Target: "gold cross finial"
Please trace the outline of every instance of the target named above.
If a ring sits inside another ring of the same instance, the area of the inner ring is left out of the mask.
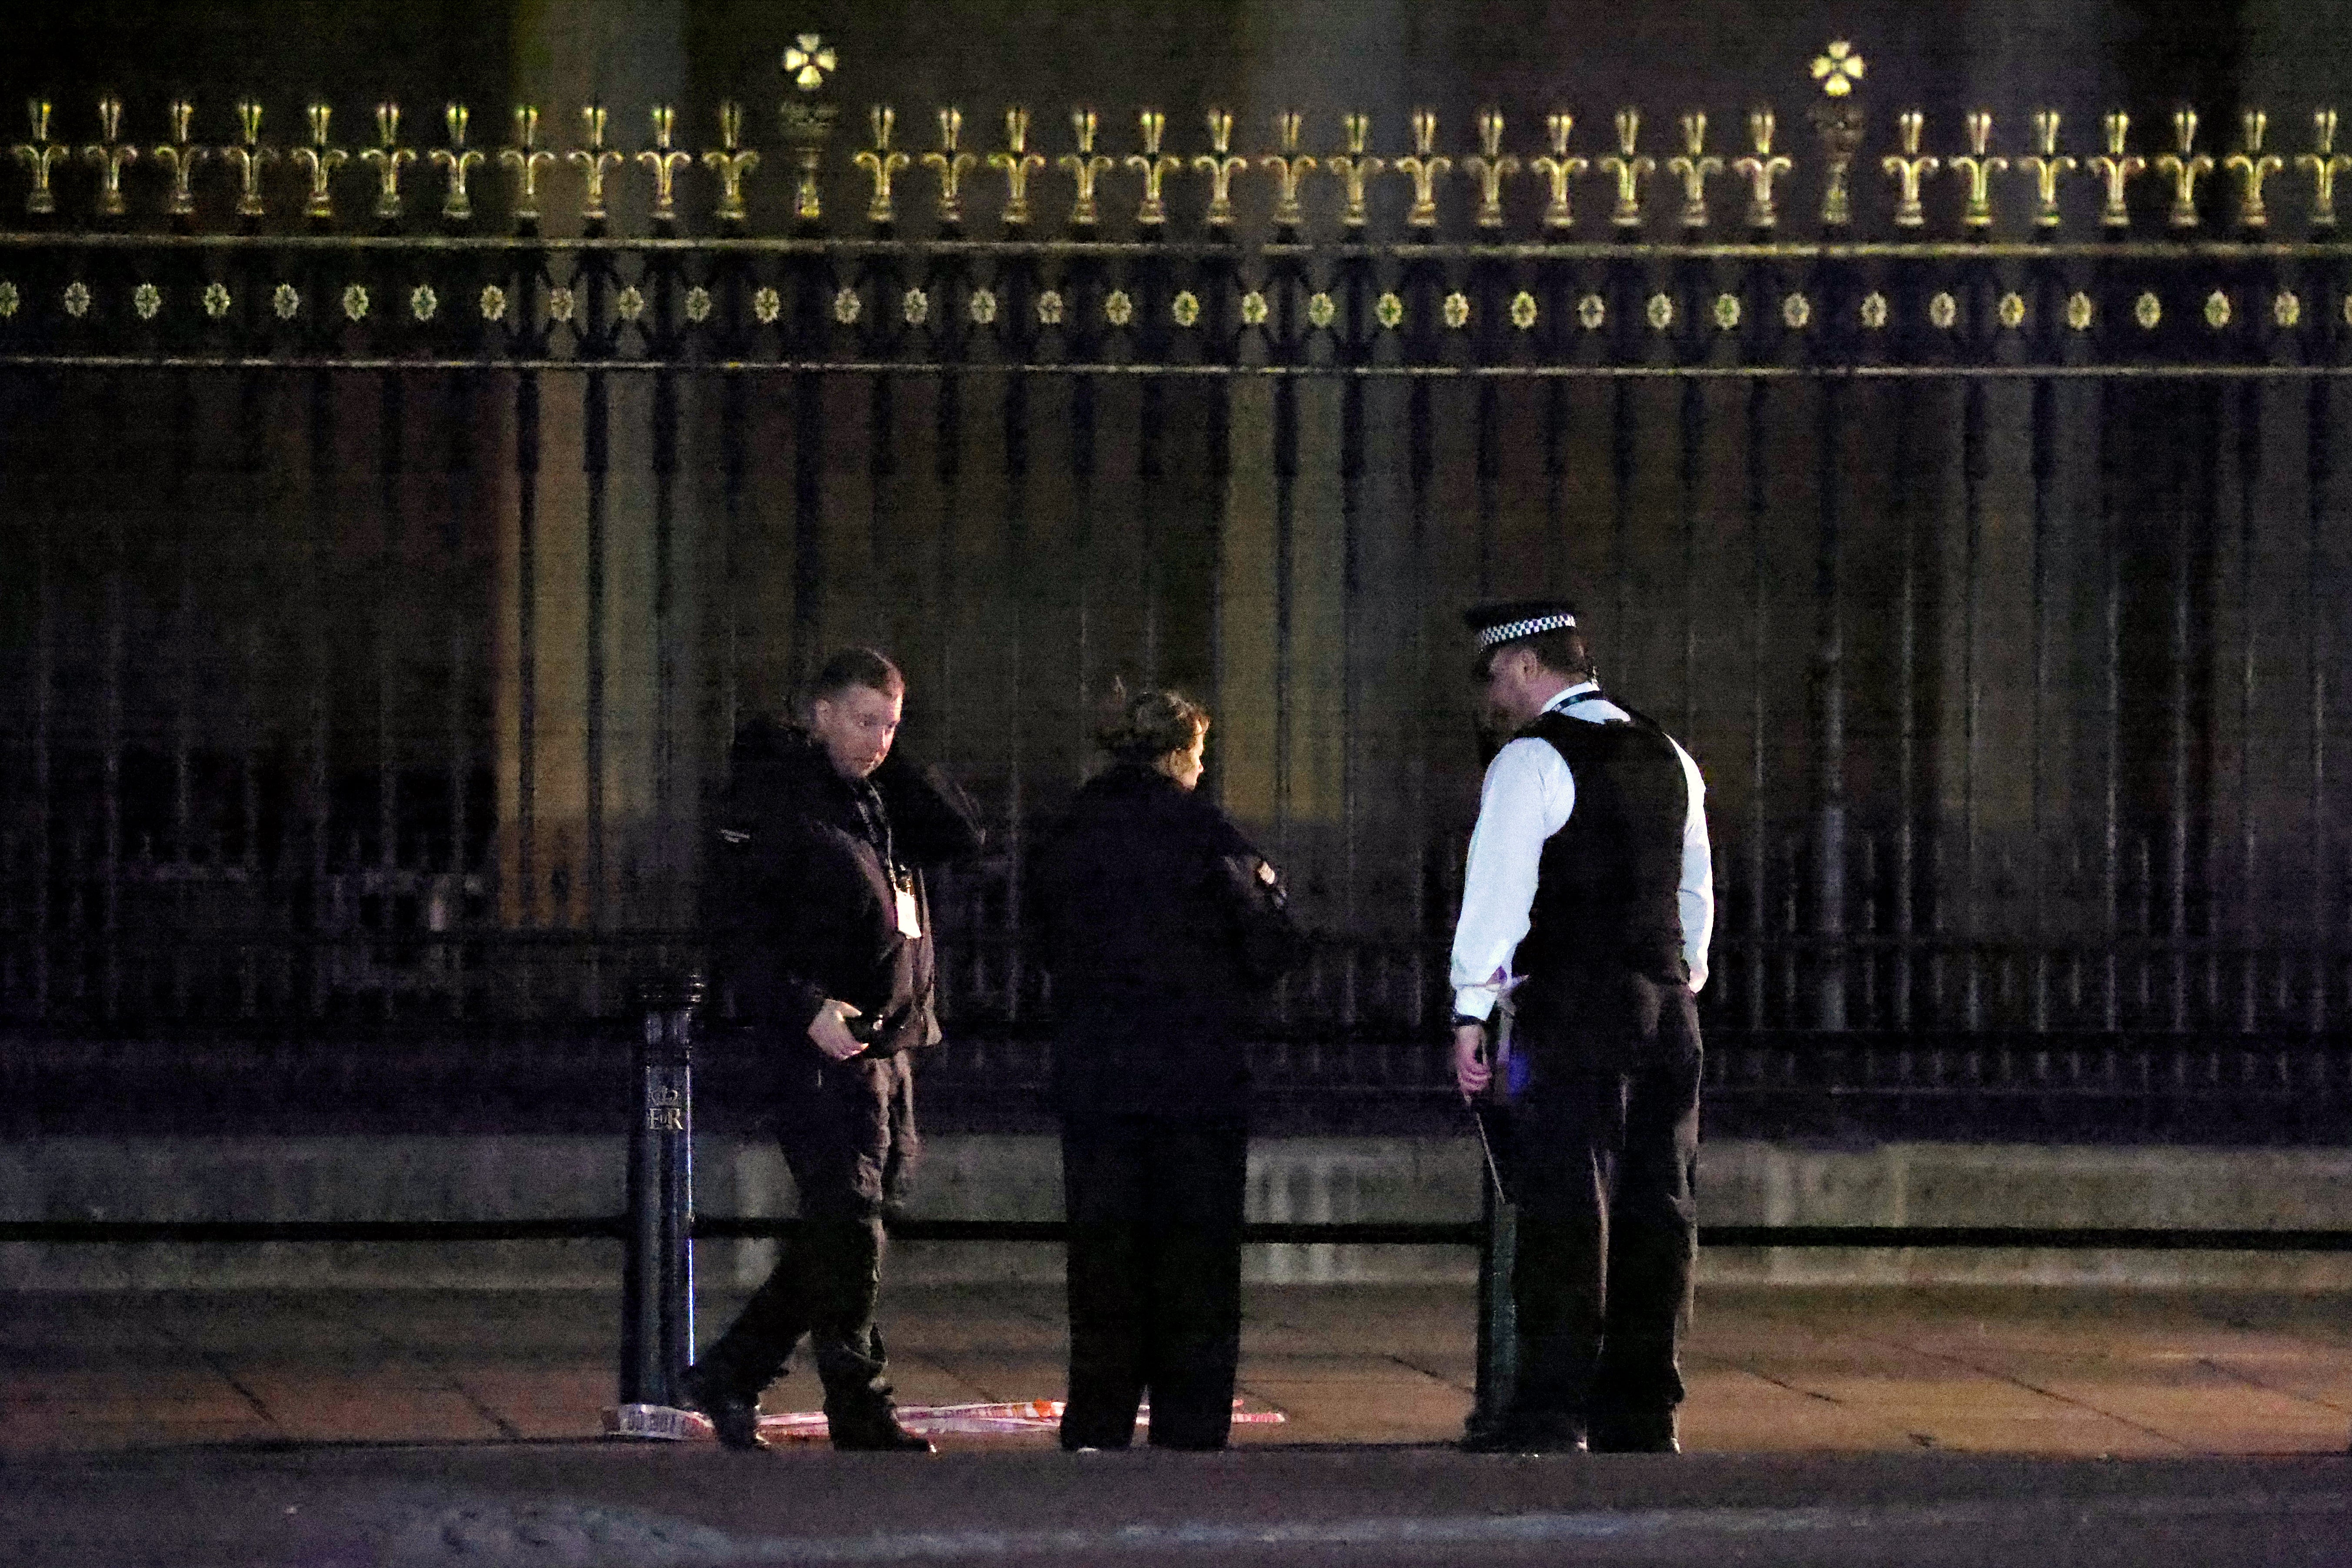
[[[1667,160],[1667,171],[1684,184],[1684,201],[1680,216],[1681,226],[1691,230],[1705,228],[1709,219],[1705,190],[1707,179],[1722,171],[1725,163],[1719,156],[1703,155],[1707,121],[1704,112],[1693,110],[1679,117],[1686,151]]]
[[[1343,196],[1341,221],[1344,229],[1360,229],[1368,221],[1367,183],[1387,165],[1382,158],[1366,153],[1370,122],[1368,114],[1351,110],[1341,117],[1346,152],[1327,156],[1322,166],[1342,184]]]
[[[193,216],[195,207],[191,181],[196,166],[209,155],[207,149],[192,145],[189,139],[194,106],[185,100],[175,100],[169,107],[168,117],[173,141],[152,148],[152,159],[168,172],[171,183],[165,208],[168,215],[177,217]]]
[[[1979,229],[1990,226],[1995,219],[1990,197],[1990,175],[2008,170],[2010,160],[1989,153],[1993,122],[1990,111],[1981,109],[1970,111],[1963,120],[1971,151],[1948,159],[1947,168],[1967,180],[1967,199],[1962,220],[1964,226]]]
[[[386,101],[376,106],[375,115],[380,145],[362,152],[361,160],[375,168],[381,185],[373,212],[381,219],[398,218],[404,207],[398,185],[402,168],[416,159],[414,151],[397,144],[401,110],[396,102]]]
[[[1518,157],[1500,151],[1506,121],[1499,109],[1490,107],[1480,111],[1477,121],[1482,151],[1463,159],[1464,169],[1479,182],[1480,198],[1475,222],[1481,229],[1499,229],[1505,223],[1502,196],[1503,182],[1521,170]]]
[[[2126,198],[2127,183],[2147,171],[2147,159],[2126,152],[2130,118],[2125,111],[2111,111],[2102,120],[2107,152],[2086,160],[2084,165],[2104,182],[2105,195],[2100,219],[2103,227],[2119,228],[2127,226],[2130,220]]]
[[[501,150],[498,161],[514,175],[515,190],[512,214],[519,223],[534,223],[539,216],[537,182],[541,170],[557,162],[554,153],[536,147],[541,110],[529,104],[518,106],[513,112],[516,144]]]
[[[2174,181],[2174,198],[2167,217],[2170,226],[2181,229],[2195,228],[2200,221],[2195,203],[2196,180],[2213,170],[2216,162],[2208,154],[2192,153],[2199,119],[2193,108],[2182,107],[2172,117],[2178,151],[2158,156],[2154,166],[2158,174]]]
[[[2334,144],[2338,125],[2337,110],[2323,108],[2314,112],[2314,151],[2297,156],[2296,168],[2313,174],[2314,197],[2308,222],[2315,228],[2335,227],[2334,184],[2337,176],[2352,168],[2352,156],[2336,153]]]
[[[720,190],[713,214],[721,223],[742,223],[749,214],[741,191],[743,178],[759,164],[759,153],[740,147],[742,112],[740,104],[731,100],[721,103],[719,110],[721,147],[705,151],[701,162],[719,176]]]
[[[2076,159],[2057,153],[2060,116],[2056,110],[2046,109],[2036,111],[2032,118],[2036,152],[2017,160],[2018,165],[2032,174],[2036,183],[2037,208],[2033,222],[2037,227],[2054,228],[2062,223],[2056,185],[2061,175],[2078,167]]]
[[[332,218],[331,176],[347,160],[347,153],[331,145],[331,106],[321,101],[309,104],[306,116],[311,137],[310,145],[292,149],[287,160],[309,180],[309,190],[305,205],[305,216],[317,221]]]
[[[1095,151],[1099,119],[1093,109],[1082,107],[1073,110],[1071,119],[1078,151],[1060,156],[1056,165],[1073,176],[1076,192],[1068,222],[1073,227],[1090,228],[1098,222],[1099,211],[1095,186],[1099,176],[1114,167],[1114,160]]]
[[[1751,230],[1769,230],[1777,226],[1777,216],[1772,189],[1775,180],[1793,169],[1793,161],[1786,155],[1775,155],[1772,150],[1776,131],[1776,117],[1770,106],[1760,105],[1750,110],[1748,122],[1754,153],[1739,158],[1731,165],[1735,173],[1749,183],[1750,199],[1743,219]]]
[[[1886,154],[1882,161],[1883,171],[1898,183],[1898,197],[1893,221],[1897,226],[1915,227],[1924,225],[1925,217],[1920,194],[1923,178],[1936,173],[1942,162],[1935,155],[1920,153],[1925,114],[1916,109],[1904,111],[1897,116],[1898,133],[1903,150],[1900,154]]]
[[[2283,157],[2263,152],[2267,122],[2265,111],[2248,109],[2242,116],[2242,149],[2222,161],[2222,167],[2238,174],[2240,182],[2239,226],[2248,229],[2263,229],[2268,225],[2263,187],[2267,177],[2285,167]]]
[[[1574,125],[1572,112],[1556,110],[1548,114],[1546,121],[1549,153],[1530,160],[1529,168],[1548,180],[1549,197],[1541,222],[1546,230],[1564,230],[1571,227],[1574,220],[1569,185],[1570,180],[1585,173],[1590,163],[1582,155],[1570,155],[1569,149]]]
[[[445,107],[445,121],[450,146],[433,150],[430,161],[445,173],[446,191],[442,211],[445,217],[454,221],[464,221],[472,216],[468,180],[471,170],[485,163],[484,153],[466,147],[470,112],[463,103],[451,102]]]
[[[1620,153],[1601,156],[1595,165],[1604,174],[1612,175],[1617,183],[1617,196],[1611,221],[1614,226],[1632,228],[1642,224],[1641,194],[1643,182],[1655,171],[1654,158],[1635,153],[1641,118],[1638,110],[1629,106],[1619,110],[1613,119],[1619,142]]]
[[[1816,57],[1811,65],[1811,76],[1820,82],[1825,95],[1832,99],[1849,96],[1864,75],[1865,61],[1848,40],[1831,41],[1822,56]]]

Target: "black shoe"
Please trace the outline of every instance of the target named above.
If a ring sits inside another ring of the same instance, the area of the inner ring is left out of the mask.
[[[888,1409],[857,1417],[828,1417],[831,1446],[837,1451],[936,1454],[936,1447],[926,1437],[906,1431]]]
[[[1680,1453],[1675,1414],[1669,1412],[1637,1415],[1618,1415],[1591,1423],[1591,1447],[1592,1452],[1662,1454],[1675,1455]]]
[[[717,1437],[723,1447],[740,1451],[764,1450],[770,1447],[760,1433],[757,1397],[720,1383],[703,1364],[690,1368],[680,1384],[679,1397],[686,1408],[698,1411],[709,1416]]]
[[[1461,1451],[1475,1454],[1517,1454],[1523,1455],[1571,1454],[1586,1452],[1587,1444],[1584,1433],[1570,1425],[1506,1423],[1494,1426],[1482,1426],[1467,1430],[1457,1445]]]

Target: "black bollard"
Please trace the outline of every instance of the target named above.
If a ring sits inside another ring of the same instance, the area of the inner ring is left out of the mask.
[[[625,1244],[620,1404],[674,1407],[693,1352],[691,1060],[695,1016],[704,992],[698,975],[649,983],[639,990],[644,1019],[636,1061],[635,1108],[627,1169],[628,1230]]]

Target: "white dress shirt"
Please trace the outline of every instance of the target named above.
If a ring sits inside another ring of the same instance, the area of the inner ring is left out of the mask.
[[[1556,747],[1534,736],[1508,742],[1494,757],[1485,775],[1480,809],[1469,847],[1462,907],[1452,951],[1451,975],[1456,1013],[1483,1019],[1491,1015],[1500,988],[1508,985],[1511,959],[1528,931],[1543,845],[1567,824],[1574,809],[1576,792],[1572,773]],[[1694,993],[1704,987],[1714,915],[1711,858],[1704,811],[1704,783],[1694,759],[1671,739],[1684,772],[1688,800],[1678,897],[1685,956]],[[1589,680],[1564,689],[1544,708],[1586,722],[1628,721],[1630,716],[1606,699],[1577,700],[1599,688]]]

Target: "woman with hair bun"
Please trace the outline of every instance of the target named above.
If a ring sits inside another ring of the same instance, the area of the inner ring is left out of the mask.
[[[1061,1446],[1075,1450],[1128,1447],[1147,1394],[1155,1447],[1223,1448],[1228,1434],[1240,1331],[1239,1259],[1247,1138],[1246,1037],[1255,1009],[1301,947],[1278,876],[1218,805],[1197,791],[1211,718],[1201,705],[1171,689],[1115,695],[1113,716],[1097,736],[1111,763],[1082,789],[1042,850],[1036,882],[1056,1016],[1054,1095],[1062,1118],[1071,1365]]]

